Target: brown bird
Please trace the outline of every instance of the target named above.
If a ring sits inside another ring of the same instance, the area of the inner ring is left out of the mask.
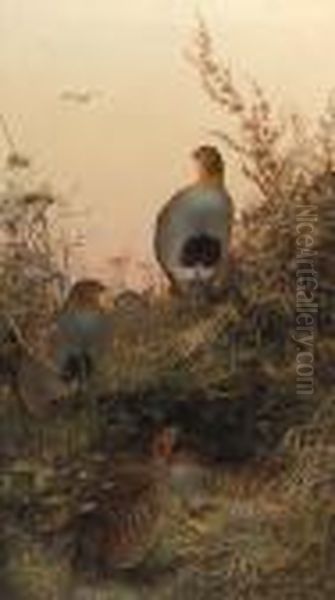
[[[106,470],[102,469],[103,480],[90,498],[85,502],[78,520],[77,537],[75,545],[75,565],[85,571],[93,569],[96,573],[105,575],[113,572],[134,569],[143,563],[150,552],[155,546],[162,531],[169,492],[169,465],[174,445],[174,434],[172,430],[165,428],[154,434],[146,454],[133,456],[129,455],[115,457]]]

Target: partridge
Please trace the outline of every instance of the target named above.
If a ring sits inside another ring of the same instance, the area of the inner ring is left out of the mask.
[[[106,288],[101,282],[94,280],[79,280],[72,288],[67,299],[58,316],[54,329],[51,342],[53,357],[63,377],[67,381],[75,380],[83,383],[90,377],[94,370],[96,357],[102,344],[108,328],[108,319],[102,305],[101,297]]]
[[[156,223],[154,243],[155,254],[159,264],[170,282],[172,291],[187,297],[211,297],[216,287],[226,279],[231,233],[234,215],[233,201],[225,186],[225,165],[219,151],[215,147],[203,146],[195,151],[192,156],[195,168],[195,181],[175,194],[159,213]]]
[[[105,574],[116,571],[134,569],[144,562],[146,558],[156,545],[164,525],[165,510],[169,494],[169,465],[173,447],[173,432],[165,428],[154,435],[148,454],[140,459],[126,455],[122,457],[114,458],[104,474],[103,482],[83,508],[77,523],[77,533],[74,558],[76,566],[86,571],[93,569],[96,573]]]

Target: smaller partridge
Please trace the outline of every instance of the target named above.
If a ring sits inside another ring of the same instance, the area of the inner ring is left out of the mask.
[[[54,329],[51,341],[52,351],[55,361],[65,381],[77,381],[84,384],[94,371],[96,360],[106,335],[109,321],[102,304],[102,296],[105,290],[105,286],[97,280],[79,280],[72,288],[67,299],[58,316]]]
[[[93,493],[91,498],[84,505],[78,521],[75,549],[75,565],[82,569],[106,575],[111,572],[134,569],[143,563],[158,541],[164,525],[165,511],[169,494],[169,464],[173,449],[174,432],[168,428],[155,434],[147,455],[139,457],[124,456],[112,459],[103,476],[103,481]]]

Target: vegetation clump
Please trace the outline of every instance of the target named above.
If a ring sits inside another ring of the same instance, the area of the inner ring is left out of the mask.
[[[1,378],[10,364],[14,376],[1,385],[1,527],[3,547],[1,584],[8,597],[37,600],[96,597],[120,600],[131,598],[174,599],[284,599],[329,600],[334,597],[335,521],[334,501],[335,403],[333,367],[335,358],[334,287],[335,219],[334,111],[330,105],[315,133],[308,134],[296,116],[286,127],[278,122],[263,91],[256,84],[246,97],[241,93],[229,68],[217,58],[210,33],[201,21],[192,58],[206,92],[224,115],[224,131],[215,133],[235,154],[257,200],[236,223],[229,273],[214,304],[202,305],[150,293],[138,303],[134,314],[120,308],[111,314],[113,334],[101,350],[97,370],[83,389],[70,388],[60,404],[41,418],[28,414],[15,396],[15,368],[23,351],[19,331],[30,347],[41,329],[41,313],[50,316],[60,301],[59,272],[46,239],[48,202],[20,195],[14,204],[20,218],[9,219],[12,209],[4,198],[1,205],[3,251],[0,275],[2,317]],[[91,581],[73,569],[72,555],[77,533],[76,525],[89,489],[97,498],[105,483],[105,469],[116,453],[141,454],[155,431],[165,425],[177,430],[177,452],[192,456],[218,483],[207,490],[209,507],[194,513],[172,494],[169,525],[155,552],[137,570]],[[301,222],[311,235],[305,255],[316,272],[304,285],[299,279]],[[302,289],[319,311],[313,313],[313,327],[301,334],[298,316]],[[301,393],[297,357],[306,352],[313,359],[312,384]]]

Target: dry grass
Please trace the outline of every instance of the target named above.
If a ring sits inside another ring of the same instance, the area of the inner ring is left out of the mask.
[[[236,232],[230,277],[220,301],[213,307],[194,307],[153,295],[141,309],[141,319],[118,314],[114,337],[99,358],[100,371],[82,398],[68,398],[66,407],[42,421],[21,418],[8,391],[1,391],[2,535],[3,539],[2,582],[5,599],[46,600],[189,600],[331,600],[335,594],[334,564],[335,560],[335,396],[333,369],[335,355],[334,298],[335,183],[329,111],[320,129],[308,142],[297,130],[297,121],[289,132],[278,123],[263,93],[257,86],[246,100],[240,93],[228,68],[217,59],[210,35],[201,22],[193,59],[205,88],[226,117],[233,117],[238,139],[220,135],[239,157],[244,173],[256,186],[263,200],[243,217]],[[81,476],[83,469],[96,487],[103,483],[95,471],[95,455],[108,455],[111,446],[135,439],[161,422],[172,422],[179,427],[181,445],[200,456],[215,474],[216,488],[208,490],[210,509],[192,516],[175,493],[171,495],[168,524],[164,537],[139,574],[129,574],[92,584],[70,569],[69,551],[74,533],[71,524],[80,507]],[[319,322],[315,345],[315,395],[301,398],[296,392],[296,302],[296,206],[300,201],[316,206],[319,217],[316,233],[319,256]]]

